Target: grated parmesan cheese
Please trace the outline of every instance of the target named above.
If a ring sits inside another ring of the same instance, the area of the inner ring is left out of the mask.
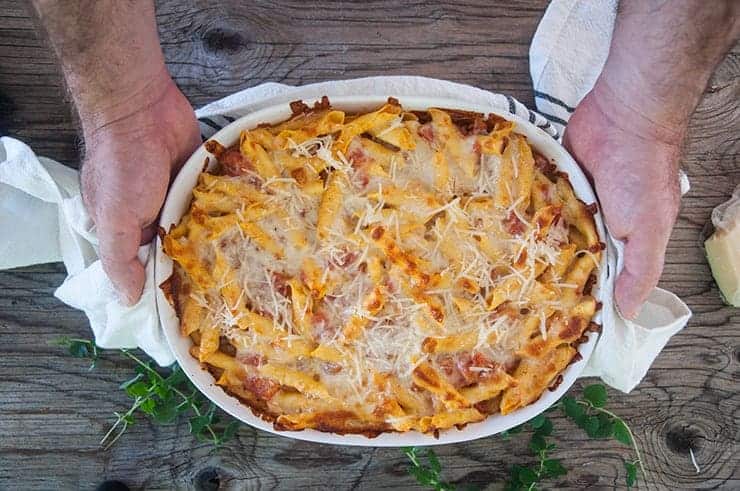
[[[326,387],[332,397],[349,407],[367,407],[368,401],[382,399],[375,384],[374,375],[391,374],[408,390],[414,370],[425,361],[440,369],[438,355],[422,351],[425,339],[476,333],[472,350],[450,354],[454,357],[478,352],[503,365],[513,360],[522,346],[523,317],[538,316],[540,336],[547,340],[547,319],[555,310],[565,310],[562,300],[540,300],[538,305],[532,305],[542,270],[558,262],[562,245],[570,242],[568,224],[561,218],[551,225],[544,237],[538,237],[540,227],[533,223],[531,207],[522,206],[528,197],[519,196],[506,207],[496,207],[491,199],[498,192],[502,161],[501,155],[485,155],[465,169],[475,168],[474,176],[453,160],[458,156],[470,157],[476,137],[461,138],[456,147],[436,140],[431,144],[417,135],[415,148],[384,157],[366,154],[378,170],[359,187],[352,178],[360,175],[336,144],[334,133],[306,139],[300,143],[288,138],[290,155],[315,172],[310,160],[319,159],[328,167],[327,172],[341,172],[349,179],[335,220],[326,237],[319,240],[316,233],[321,196],[305,192],[300,183],[284,168],[279,176],[259,180],[260,205],[271,210],[257,225],[284,251],[280,259],[257,244],[264,243],[237,226],[217,237],[208,236],[205,248],[210,255],[218,238],[232,270],[215,279],[215,287],[208,292],[192,291],[189,297],[207,311],[208,322],[215,326],[245,354],[256,346],[275,346],[254,330],[235,328],[248,307],[272,319],[283,348],[324,345],[342,355],[337,373],[321,370],[324,362],[304,353],[296,357],[287,352],[277,359],[295,370],[307,372]],[[503,292],[510,312],[514,306],[532,312],[525,314],[491,312],[486,300],[508,284],[511,291]],[[296,293],[282,284],[284,277],[303,281],[309,296],[300,309],[293,310],[292,296]],[[431,168],[438,150],[449,164],[447,182],[436,189]],[[406,124],[413,136],[414,121],[404,122],[401,115],[371,132],[381,138]],[[379,224],[392,240],[394,248],[386,251],[372,235]],[[513,215],[524,225],[522,233],[510,235],[502,224]],[[249,222],[246,197],[233,211],[240,225]],[[221,288],[239,286],[238,298],[233,306],[222,299]],[[375,262],[382,265],[378,285],[370,279],[367,269]],[[578,285],[557,279],[549,284],[560,289],[578,289]],[[520,176],[520,157],[517,150],[512,156],[514,178]],[[466,367],[472,373],[485,374],[491,367],[474,365]],[[385,417],[388,424],[403,424],[405,417]],[[430,415],[436,410],[431,395],[425,395]],[[362,145],[363,137],[357,135],[347,148]],[[407,192],[407,198],[400,204],[392,193]],[[463,278],[475,286],[473,291],[460,287]],[[515,196],[508,181],[504,187],[510,198]],[[351,149],[348,155],[359,168],[359,161]],[[597,256],[583,249],[576,254],[588,253],[598,266]],[[320,291],[311,292],[308,285],[321,285]],[[309,258],[317,266],[305,267]]]

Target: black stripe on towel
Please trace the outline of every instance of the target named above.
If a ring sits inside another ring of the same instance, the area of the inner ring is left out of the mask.
[[[529,121],[530,123],[535,124],[535,114],[530,110],[528,110],[529,116]]]
[[[217,131],[221,130],[223,126],[220,125],[216,123],[212,120],[208,118],[200,118],[199,121],[212,128]]]
[[[546,121],[545,124],[537,124],[536,126],[544,130],[551,128],[551,125],[549,121]]]
[[[536,98],[540,98],[564,108],[567,112],[572,113],[575,111],[575,108],[570,106],[561,100],[549,94],[542,92],[538,91],[534,91],[534,95]]]
[[[516,114],[516,107],[515,102],[512,96],[507,95],[506,98],[508,102],[509,106],[508,109],[510,113],[515,114]]]
[[[222,115],[222,117],[228,121],[229,123],[234,122],[236,118],[235,118],[231,116],[226,115]]]
[[[555,116],[544,112],[540,110],[539,113],[552,122],[560,124],[564,126],[568,125],[567,124],[567,121]]]
[[[552,126],[550,122],[546,120],[545,124],[537,124],[536,126],[546,131],[552,129],[553,133],[555,134],[551,135],[554,139],[558,140],[560,136],[559,132]]]

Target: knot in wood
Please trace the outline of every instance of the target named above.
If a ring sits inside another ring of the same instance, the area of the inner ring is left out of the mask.
[[[668,447],[672,452],[680,454],[688,455],[691,449],[696,451],[701,445],[702,436],[698,430],[687,426],[675,426],[666,433],[666,443]]]
[[[194,486],[197,491],[217,491],[220,487],[220,476],[217,468],[211,467],[207,467],[197,473],[194,479]]]
[[[235,53],[247,45],[247,41],[241,33],[223,28],[216,28],[206,31],[203,37],[203,43],[206,51],[214,53],[225,52],[231,54]]]

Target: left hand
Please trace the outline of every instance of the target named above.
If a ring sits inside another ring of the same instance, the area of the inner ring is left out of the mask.
[[[143,101],[133,97],[129,103],[117,106],[125,108],[125,114],[98,114],[86,121],[82,113],[86,153],[82,169],[83,198],[87,209],[96,225],[99,241],[99,251],[105,272],[128,304],[136,304],[141,294],[145,280],[144,269],[137,256],[139,246],[150,241],[154,237],[157,217],[166,195],[171,178],[200,143],[200,133],[191,105],[167,74],[160,84],[152,85],[150,94]]]

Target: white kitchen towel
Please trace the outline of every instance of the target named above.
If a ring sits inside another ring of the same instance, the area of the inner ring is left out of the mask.
[[[138,257],[146,264],[147,278],[144,295],[137,305],[130,307],[120,305],[113,287],[104,272],[97,255],[97,240],[93,224],[82,204],[77,171],[47,158],[37,157],[28,146],[14,139],[3,136],[0,140],[0,270],[42,263],[64,261],[68,276],[54,294],[63,302],[86,313],[98,345],[105,348],[130,348],[141,347],[161,365],[170,365],[174,359],[159,326],[154,296],[153,275],[153,261],[149,261],[151,246],[141,246]]]
[[[95,230],[82,205],[76,173],[51,160],[36,156],[25,144],[9,138],[1,138],[0,144],[0,250],[7,253],[0,258],[0,268],[9,268],[44,262],[64,260],[69,276],[54,294],[63,301],[86,312],[98,344],[105,348],[140,347],[162,365],[171,364],[174,359],[164,339],[156,317],[155,292],[152,270],[153,253],[147,245],[140,249],[140,257],[147,265],[148,278],[141,301],[133,307],[121,307],[96,255]],[[210,104],[196,111],[205,138],[239,116],[276,103],[300,99],[312,100],[326,94],[341,95],[429,95],[487,104],[493,109],[506,110],[527,118],[557,139],[560,135],[557,119],[550,122],[509,97],[460,84],[420,77],[374,77],[361,79],[320,83],[299,87],[268,83],[248,89]],[[629,391],[638,383],[671,334],[684,325],[691,314],[685,304],[668,292],[656,289],[651,300],[635,322],[625,323],[610,306],[603,311],[605,328],[589,365],[589,374],[600,376],[608,383],[623,391]],[[551,13],[556,6],[575,2],[555,2],[551,5],[535,38],[551,24],[580,21],[564,10],[559,16]],[[580,58],[571,58],[566,48],[574,39],[553,50],[545,42],[548,52],[539,56],[558,58],[571,68],[582,62]],[[558,86],[559,79],[551,77],[552,86],[537,84],[541,77],[534,78],[538,92],[559,99],[571,89]],[[590,85],[579,88],[581,97],[590,89]],[[606,50],[608,37],[599,41]],[[612,257],[612,272],[618,265]],[[39,241],[39,237],[57,239]],[[44,249],[35,249],[40,241]],[[619,249],[609,249],[613,256]],[[580,67],[587,71],[594,67]],[[613,289],[613,274],[610,284]]]

